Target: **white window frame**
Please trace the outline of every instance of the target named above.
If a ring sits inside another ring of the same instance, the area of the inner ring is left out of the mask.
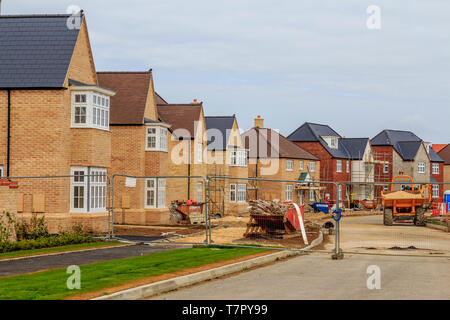
[[[315,172],[316,168],[316,163],[313,161],[312,160],[309,164],[309,171],[311,172]]]
[[[237,187],[237,202],[240,203],[245,203],[247,199],[246,198],[246,184],[238,184]]]
[[[338,185],[338,196],[337,194],[338,201],[342,201],[342,185]]]
[[[199,181],[201,182],[197,182],[197,202],[201,203],[202,201],[203,203],[203,182]]]
[[[439,175],[440,173],[440,167],[439,163],[433,163],[432,166],[432,174],[435,175]]]
[[[245,150],[231,150],[229,151],[230,157],[229,156],[230,162],[230,166],[245,167],[247,167],[247,151]]]
[[[146,135],[145,150],[148,151],[158,151],[167,152],[168,150],[168,130],[166,127],[160,126],[153,126],[147,125],[146,128]],[[150,146],[150,141],[151,137],[154,143],[154,146]]]
[[[336,165],[336,171],[337,173],[341,173],[342,171],[342,160],[337,160]]]
[[[230,184],[230,189],[229,202],[237,202],[237,184]]]
[[[109,131],[110,117],[110,112],[109,108],[110,104],[110,100],[109,96],[93,91],[72,91],[71,106],[71,128],[92,128],[102,130]],[[77,122],[78,117],[84,117],[84,122]],[[84,99],[77,99],[80,97],[84,97]]]
[[[76,213],[88,213],[103,212],[107,211],[107,168],[91,167],[71,167],[70,190],[70,204],[71,212]],[[83,188],[82,195],[78,195],[78,202],[75,206],[75,188],[79,189]],[[78,206],[80,205],[79,198],[82,197],[82,207]]]
[[[293,201],[293,185],[291,184],[287,184],[285,188],[285,200],[288,201]]]
[[[389,173],[389,164],[384,164],[383,167],[383,173],[385,174]]]
[[[439,198],[440,196],[440,190],[439,185],[434,184],[433,186],[432,184],[432,198]]]
[[[303,160],[300,160],[299,163],[299,170],[304,170],[304,164]]]
[[[315,201],[315,190],[311,189],[309,191],[309,200],[310,202]]]
[[[293,160],[286,160],[286,171],[293,171],[294,163],[293,165]]]
[[[0,178],[4,177],[4,169],[3,165],[0,165]]]
[[[418,173],[423,174],[425,173],[425,163],[423,162],[419,162],[418,165]]]
[[[165,208],[166,204],[165,205],[166,199],[166,179],[162,178],[146,178],[145,181],[145,191],[144,198],[145,203],[144,204],[146,209]],[[153,192],[153,204],[149,204],[149,198],[151,197],[149,193]]]
[[[348,160],[346,160],[346,173],[350,173],[350,161]]]

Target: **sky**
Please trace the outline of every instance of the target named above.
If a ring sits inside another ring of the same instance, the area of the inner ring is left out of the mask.
[[[229,0],[225,1],[197,0],[102,0],[2,0],[2,14],[44,14],[66,13],[68,6],[75,5],[83,9],[86,16],[97,71],[143,71],[152,68],[156,91],[170,103],[186,103],[195,100],[203,101],[206,115],[236,115],[241,130],[253,127],[253,119],[258,115],[264,118],[266,127],[277,129],[286,136],[305,122],[328,124],[344,137],[373,137],[383,129],[411,130],[428,143],[450,143],[450,18],[450,0],[340,0],[277,0]],[[374,14],[366,11],[371,4],[380,8],[380,29],[369,29],[366,22]]]

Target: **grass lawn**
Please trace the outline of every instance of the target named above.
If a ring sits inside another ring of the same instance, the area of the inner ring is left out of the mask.
[[[67,251],[86,249],[104,247],[116,246],[123,243],[116,241],[111,242],[99,242],[80,244],[69,245],[57,247],[46,248],[27,250],[16,251],[3,253],[0,253],[0,260],[21,257],[43,254],[51,253],[55,253]]]
[[[0,278],[0,299],[34,300],[61,299],[76,294],[104,289],[132,281],[200,266],[264,252],[264,249],[248,248],[191,248],[155,253],[143,256],[109,261],[80,266],[81,270],[81,290],[67,290],[66,281],[70,275],[66,273],[66,268],[30,274]]]

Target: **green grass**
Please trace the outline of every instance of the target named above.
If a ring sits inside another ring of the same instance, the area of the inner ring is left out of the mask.
[[[26,250],[16,251],[12,252],[0,253],[0,260],[7,259],[43,254],[52,253],[62,252],[67,251],[84,249],[95,248],[105,246],[105,247],[110,246],[115,246],[123,243],[116,241],[112,242],[99,242],[80,244],[69,245],[57,247],[46,248]]]
[[[77,294],[105,289],[131,281],[178,271],[185,269],[233,259],[266,251],[265,249],[243,248],[194,248],[190,249],[182,249],[157,253],[124,259],[103,262],[81,266],[81,290],[69,290],[66,286],[66,281],[70,275],[66,273],[66,268],[30,274],[0,278],[0,299],[33,300],[51,300],[62,299]]]

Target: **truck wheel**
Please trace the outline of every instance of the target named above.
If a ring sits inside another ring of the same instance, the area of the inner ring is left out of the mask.
[[[384,211],[384,225],[388,226],[392,226],[393,224],[393,209],[391,208],[385,208]]]
[[[416,210],[414,221],[414,224],[417,226],[424,226],[424,218],[425,208],[423,207],[418,207]]]

